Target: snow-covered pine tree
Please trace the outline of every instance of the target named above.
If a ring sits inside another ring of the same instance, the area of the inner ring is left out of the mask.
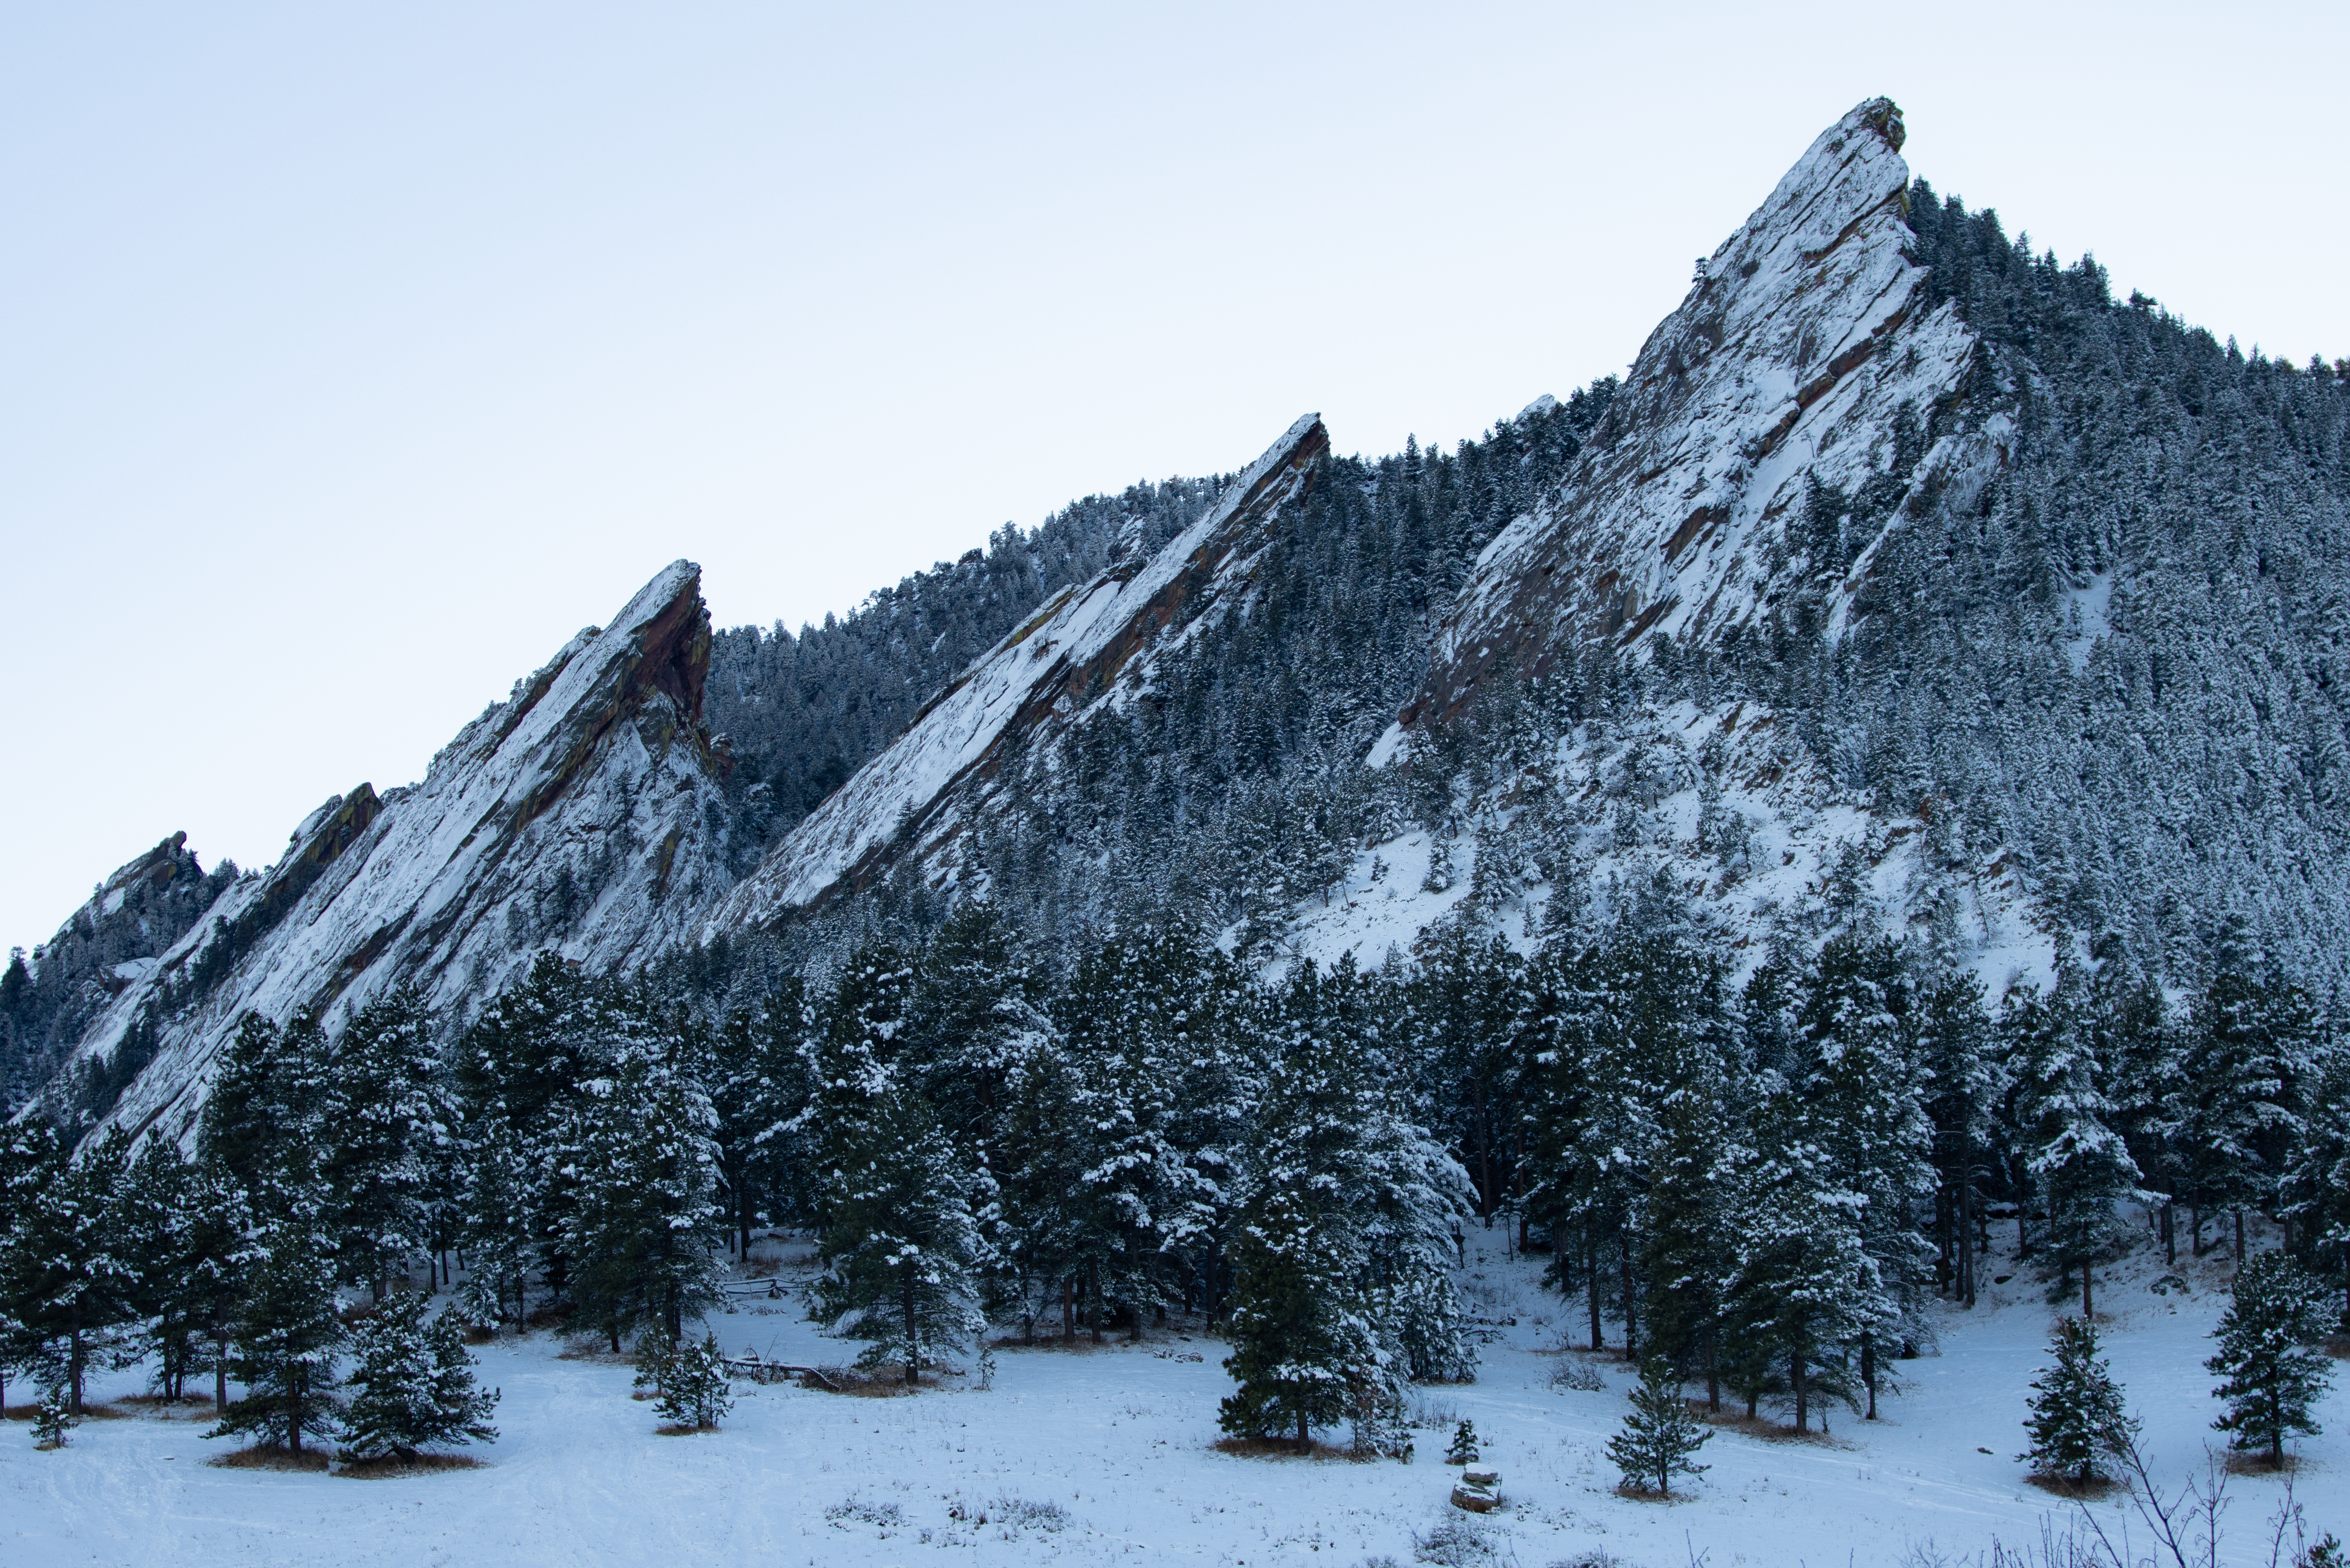
[[[718,1252],[723,1244],[723,1216],[717,1201],[719,1156],[714,1137],[717,1117],[703,1089],[679,1064],[686,1053],[679,1023],[657,1027],[641,1018],[608,1045],[602,1075],[584,1084],[570,1137],[572,1191],[563,1237],[572,1297],[581,1318],[606,1330],[616,1353],[623,1336],[642,1324],[654,1324],[673,1340],[682,1336],[685,1322],[718,1301]]]
[[[1809,1431],[1812,1410],[1823,1397],[1849,1397],[1848,1352],[1871,1328],[1882,1333],[1896,1318],[1862,1239],[1863,1199],[1842,1183],[1828,1154],[1799,1135],[1803,1122],[1783,1088],[1759,1117],[1758,1140],[1773,1152],[1742,1156],[1729,1164],[1737,1262],[1723,1295],[1729,1382],[1745,1395],[1752,1416],[1759,1394],[1772,1390],[1776,1370],[1785,1372],[1784,1389],[1793,1395],[1797,1431]]]
[[[33,1250],[36,1203],[63,1173],[66,1156],[57,1129],[36,1117],[10,1124],[0,1124],[0,1407],[5,1407],[8,1380],[31,1372],[43,1359],[43,1346],[29,1324],[40,1273]]]
[[[2205,1209],[2230,1210],[2234,1219],[2234,1252],[2238,1263],[2245,1262],[2244,1210],[2272,1207],[2290,1152],[2301,1130],[2302,1101],[2313,1073],[2317,1031],[2314,1008],[2306,992],[2285,978],[2261,950],[2244,917],[2231,913],[2218,942],[2214,973],[2190,1015],[2176,1138],[2186,1157],[2186,1184],[2198,1205],[2197,1251],[2200,1251],[2199,1220]]]
[[[706,1084],[716,1119],[714,1132],[724,1206],[735,1233],[737,1255],[745,1259],[754,1225],[786,1213],[796,1198],[795,1139],[784,1129],[807,1099],[802,1047],[812,1021],[803,981],[792,975],[754,1003],[733,1009],[705,1060],[695,1063],[694,1073]]]
[[[1620,1469],[1626,1489],[1669,1497],[1672,1478],[1677,1475],[1700,1476],[1711,1467],[1694,1462],[1693,1455],[1713,1435],[1692,1417],[1682,1393],[1680,1379],[1661,1358],[1652,1357],[1642,1367],[1642,1383],[1630,1394],[1631,1407],[1619,1432],[1608,1441],[1608,1455]]]
[[[724,1360],[713,1334],[705,1334],[702,1341],[674,1340],[657,1328],[649,1332],[640,1346],[636,1386],[652,1391],[657,1414],[672,1426],[692,1431],[714,1429],[733,1403]]]
[[[1065,1125],[1075,1184],[1058,1201],[1063,1241],[1085,1294],[1089,1331],[1098,1344],[1107,1312],[1124,1311],[1139,1337],[1145,1312],[1174,1299],[1163,1261],[1168,1249],[1191,1242],[1213,1224],[1212,1191],[1175,1140],[1180,1108],[1178,1085],[1187,1063],[1178,1025],[1188,1018],[1183,955],[1167,950],[1177,940],[1149,934],[1111,939],[1079,963],[1060,1001],[1060,1028],[1067,1056]]]
[[[2214,1332],[2219,1352],[2206,1362],[2206,1369],[2225,1379],[2212,1393],[2228,1406],[2212,1428],[2231,1434],[2230,1447],[2246,1453],[2264,1451],[2272,1463],[2282,1463],[2285,1438],[2294,1433],[2319,1434],[2314,1408],[2331,1384],[2328,1358],[2318,1346],[2326,1328],[2325,1293],[2321,1282],[2282,1252],[2254,1256],[2237,1271],[2230,1302]]]
[[[305,1436],[329,1438],[340,1430],[341,1398],[336,1362],[348,1334],[338,1314],[331,1222],[315,1180],[283,1183],[272,1195],[271,1211],[247,1238],[243,1293],[233,1326],[226,1371],[244,1386],[244,1396],[229,1403],[208,1437],[252,1437],[265,1446],[301,1452]]]
[[[2104,1476],[2103,1464],[2124,1458],[2135,1438],[2138,1423],[2126,1413],[2123,1394],[2100,1354],[2095,1325],[2088,1319],[2067,1316],[2058,1320],[2049,1345],[2055,1365],[2041,1370],[2032,1384],[2026,1424],[2031,1447],[2018,1459],[2033,1466],[2033,1473],[2085,1486]]]
[[[2344,1290],[2338,1328],[2350,1334],[2350,1042],[2336,1041],[2325,1054],[2307,1099],[2308,1106],[2303,1136],[2293,1152],[2283,1186],[2282,1216],[2293,1229],[2293,1240],[2318,1265],[2320,1274],[2331,1274]]]
[[[368,1285],[374,1299],[382,1301],[390,1275],[413,1254],[426,1251],[430,1241],[432,1189],[454,1116],[446,1098],[429,1013],[418,993],[401,987],[372,1000],[347,1023],[334,1044],[322,1116],[322,1174],[335,1199],[331,1220],[338,1233],[337,1257],[345,1282]]]
[[[13,1323],[18,1366],[34,1363],[53,1367],[72,1415],[83,1415],[86,1376],[92,1365],[113,1359],[136,1317],[137,1269],[126,1254],[122,1207],[128,1164],[128,1137],[117,1128],[76,1158],[56,1135],[33,1134],[25,1146],[31,1161],[16,1179],[27,1207],[18,1220],[4,1271],[7,1283],[0,1309]]]
[[[187,1379],[216,1349],[216,1341],[233,1312],[236,1292],[235,1265],[243,1237],[241,1196],[209,1179],[201,1162],[186,1159],[168,1139],[150,1138],[131,1162],[120,1207],[122,1253],[134,1263],[135,1281],[130,1296],[159,1392],[168,1401],[185,1397]]]
[[[2016,1129],[2023,1154],[2022,1168],[2045,1207],[2046,1258],[2059,1275],[2059,1289],[2067,1289],[2072,1270],[2080,1270],[2082,1316],[2094,1322],[2095,1263],[2123,1238],[2115,1212],[2117,1201],[2136,1190],[2138,1172],[2121,1137],[2110,1126],[2113,1106],[2101,1085],[2101,1069],[2093,1055],[2088,987],[2076,965],[2061,964],[2054,987],[2046,997],[2025,986],[2012,990],[2002,1003],[2001,1030],[2012,1044],[2016,1077]]]
[[[1851,1314],[1867,1417],[1874,1420],[1888,1333],[1897,1333],[1918,1311],[1932,1266],[1916,1220],[1916,1206],[1933,1193],[1932,1130],[1924,1112],[1924,1087],[1916,1044],[1914,979],[1899,949],[1887,938],[1848,931],[1823,947],[1798,1011],[1791,1071],[1796,1116],[1788,1136],[1824,1156],[1825,1175],[1855,1205],[1856,1233],[1868,1267],[1856,1274]]]
[[[1967,970],[1946,970],[1929,975],[1920,985],[1918,1009],[1920,1060],[1932,1088],[1927,1109],[1932,1125],[1938,1189],[1936,1199],[1937,1277],[1943,1292],[1970,1308],[1977,1300],[1978,1235],[1983,1223],[1982,1175],[1991,1157],[1996,1112],[2006,1088],[2001,1058],[1990,1049],[1991,1033],[1980,980]]]
[[[351,1394],[345,1419],[344,1457],[363,1459],[390,1456],[411,1461],[425,1448],[494,1441],[498,1433],[489,1421],[500,1393],[480,1389],[453,1318],[446,1313],[432,1314],[427,1297],[401,1291],[382,1303],[351,1334],[355,1365],[348,1381]]]
[[[1530,1002],[1519,1040],[1530,1057],[1530,1165],[1538,1175],[1529,1207],[1551,1232],[1555,1248],[1572,1247],[1580,1254],[1593,1349],[1604,1348],[1603,1309],[1611,1298],[1622,1313],[1628,1355],[1638,1345],[1638,1240],[1633,1227],[1655,1135],[1651,1110],[1662,1094],[1648,1080],[1648,1054],[1631,1029],[1645,971],[1637,942],[1624,941],[1576,951],[1561,943],[1545,950],[1528,979]],[[1555,1259],[1555,1278],[1564,1284],[1564,1254]]]
[[[826,1114],[837,1119],[824,1133],[827,1221],[817,1244],[824,1272],[810,1288],[811,1303],[819,1320],[868,1344],[858,1365],[869,1369],[900,1366],[906,1384],[917,1384],[920,1369],[951,1346],[969,1345],[986,1326],[978,1307],[982,1241],[966,1197],[972,1181],[926,1104],[866,1059],[873,1075],[856,1096],[843,1091],[843,1064],[824,1069],[834,1092],[819,1096]]]
[[[1398,1293],[1414,1282],[1448,1288],[1442,1242],[1471,1200],[1465,1173],[1397,1111],[1395,1076],[1369,1033],[1354,966],[1344,959],[1327,977],[1305,965],[1287,981],[1273,1016],[1280,1050],[1268,1078],[1232,1248],[1234,1275],[1225,1366],[1240,1386],[1220,1407],[1220,1424],[1238,1437],[1271,1437],[1294,1432],[1304,1448],[1313,1427],[1347,1420],[1369,1389],[1397,1389],[1411,1371],[1398,1306]],[[1465,1345],[1436,1350],[1440,1362],[1465,1355]]]
[[[556,952],[540,953],[523,982],[489,1000],[452,1051],[460,1121],[457,1177],[464,1219],[463,1241],[479,1295],[494,1314],[527,1321],[531,1274],[539,1272],[550,1295],[567,1291],[571,1261],[565,1249],[576,1193],[574,1138],[585,1085],[602,1078],[607,1046],[636,1026],[632,1011],[613,983],[577,972]]]
[[[73,1407],[69,1393],[62,1382],[46,1382],[41,1386],[31,1431],[38,1449],[54,1450],[67,1447],[72,1430],[84,1419]]]

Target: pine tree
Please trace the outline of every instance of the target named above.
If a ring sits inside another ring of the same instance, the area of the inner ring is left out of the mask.
[[[1348,1419],[1366,1399],[1399,1387],[1412,1370],[1400,1303],[1420,1291],[1449,1289],[1440,1241],[1469,1208],[1466,1175],[1397,1110],[1396,1079],[1376,1041],[1360,980],[1348,960],[1326,976],[1305,965],[1287,982],[1274,1015],[1281,1052],[1268,1077],[1231,1249],[1234,1275],[1225,1366],[1240,1386],[1220,1407],[1220,1424],[1238,1437],[1268,1437],[1294,1430],[1303,1449],[1313,1427]],[[1466,1371],[1466,1346],[1437,1346],[1440,1376]]]
[[[716,1254],[724,1241],[717,1193],[716,1116],[702,1087],[676,1064],[683,1047],[673,1028],[666,1038],[623,1039],[611,1044],[606,1074],[586,1084],[570,1137],[572,1191],[563,1239],[575,1303],[584,1319],[605,1328],[616,1350],[623,1335],[643,1323],[656,1324],[672,1339],[682,1334],[684,1322],[718,1300]]]
[[[401,988],[372,1001],[347,1023],[332,1049],[330,1075],[322,1109],[322,1172],[335,1200],[331,1221],[338,1233],[338,1260],[347,1283],[367,1283],[376,1300],[382,1300],[390,1272],[430,1244],[432,1186],[454,1114],[444,1103],[429,1015],[419,995]]]
[[[733,1402],[723,1358],[713,1335],[706,1335],[701,1342],[675,1341],[656,1329],[647,1336],[639,1355],[639,1368],[635,1386],[653,1391],[657,1413],[672,1425],[694,1430],[713,1430]]]
[[[2326,1054],[2311,1095],[2303,1135],[2293,1154],[2282,1188],[2282,1217],[2293,1229],[2294,1238],[2308,1253],[2323,1261],[2320,1271],[2332,1273],[2344,1289],[2338,1328],[2350,1333],[2350,1048],[2338,1042]]]
[[[1482,1457],[1479,1439],[1471,1421],[1464,1417],[1458,1422],[1448,1445],[1443,1462],[1449,1465],[1466,1465],[1479,1462]]]
[[[952,1145],[937,1127],[927,1105],[886,1075],[862,1106],[843,1107],[844,1124],[830,1131],[826,1180],[830,1195],[828,1221],[817,1245],[825,1271],[810,1289],[818,1320],[869,1345],[858,1362],[867,1369],[899,1365],[908,1386],[917,1384],[919,1370],[950,1346],[968,1344],[985,1328],[977,1306],[981,1241],[965,1196],[972,1175],[960,1168]]]
[[[332,1437],[340,1429],[341,1401],[336,1360],[348,1334],[338,1314],[334,1262],[324,1203],[314,1194],[296,1193],[250,1239],[245,1290],[232,1331],[227,1372],[245,1386],[245,1395],[228,1405],[209,1437],[252,1436],[266,1446],[301,1452],[304,1436]]]
[[[1643,1366],[1642,1383],[1631,1395],[1631,1409],[1620,1432],[1609,1440],[1608,1456],[1621,1469],[1625,1487],[1630,1490],[1669,1496],[1674,1475],[1700,1475],[1711,1467],[1693,1462],[1692,1456],[1713,1435],[1692,1417],[1681,1392],[1680,1381],[1660,1358],[1652,1358]]]
[[[498,1434],[488,1419],[499,1399],[499,1392],[480,1390],[454,1320],[446,1314],[428,1316],[428,1298],[402,1292],[383,1303],[354,1332],[351,1344],[356,1364],[348,1382],[352,1392],[347,1415],[343,1453],[348,1459],[391,1457],[411,1461],[423,1448],[494,1441]]]
[[[2231,1210],[2235,1217],[2234,1250],[2238,1263],[2245,1262],[2244,1210],[2273,1206],[2292,1147],[2301,1134],[2303,1102],[2313,1075],[2316,1024],[2311,999],[2262,956],[2243,917],[2232,914],[2221,934],[2214,973],[2189,1022],[2190,1042],[2182,1079],[2183,1102],[2176,1116],[2178,1142],[2187,1157],[2187,1183],[2198,1203]]]
[[[2057,1323],[2049,1345],[2056,1365],[2042,1370],[2033,1383],[2026,1427],[2031,1438],[2029,1451],[2018,1457],[2039,1475],[2069,1480],[2080,1487],[2100,1479],[2104,1461],[2123,1458],[2135,1439],[2138,1423],[2126,1413],[2123,1394],[2100,1354],[2096,1331],[2089,1320],[2067,1316]]]
[[[63,1383],[43,1384],[36,1408],[32,1430],[36,1448],[48,1450],[62,1449],[68,1445],[71,1432],[84,1418],[73,1408],[71,1397]]]
[[[2062,965],[2054,992],[2046,998],[2022,989],[2009,993],[2001,1025],[2015,1046],[2018,1062],[2017,1123],[2024,1150],[2023,1169],[2046,1202],[2047,1254],[2063,1277],[2079,1268],[2083,1316],[2094,1319],[2095,1262],[2118,1240],[2115,1204],[2136,1189],[2138,1171],[2122,1139],[2110,1127],[2114,1107],[2098,1082],[2102,1075],[2091,1052],[2091,1023],[2086,985],[2077,967]]]
[[[2272,1462],[2282,1463],[2284,1439],[2293,1433],[2319,1434],[2314,1407],[2331,1385],[2327,1358],[2316,1345],[2324,1334],[2324,1293],[2321,1282],[2291,1259],[2276,1252],[2254,1256],[2237,1272],[2230,1303],[2215,1331],[2219,1352],[2205,1363],[2207,1369],[2225,1379],[2212,1393],[2228,1404],[2226,1413],[2212,1423],[2215,1429],[2231,1433],[2231,1447],[2243,1453],[2264,1450]]]
[[[83,1415],[86,1376],[92,1365],[113,1359],[124,1348],[124,1331],[136,1321],[137,1271],[124,1251],[123,1200],[128,1162],[128,1137],[117,1128],[75,1159],[54,1132],[32,1132],[19,1143],[28,1162],[16,1179],[25,1204],[5,1263],[5,1291],[0,1308],[14,1324],[17,1362],[54,1365],[72,1414]]]
[[[1933,1192],[1932,1129],[1924,1114],[1924,1085],[1916,1049],[1916,984],[1898,949],[1887,939],[1852,932],[1834,939],[1822,949],[1797,1013],[1788,1076],[1794,1092],[1793,1121],[1784,1137],[1817,1151],[1821,1171],[1853,1206],[1855,1236],[1865,1262],[1851,1282],[1849,1316],[1867,1418],[1875,1419],[1886,1337],[1916,1312],[1931,1269],[1912,1207]]]

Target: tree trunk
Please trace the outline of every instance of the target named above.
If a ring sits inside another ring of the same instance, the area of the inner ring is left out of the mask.
[[[2094,1324],[2093,1272],[2090,1243],[2092,1240],[2088,1226],[2085,1222],[2084,1234],[2084,1250],[2082,1262],[2082,1294],[2085,1323]]]
[[[303,1417],[302,1385],[300,1373],[297,1366],[289,1364],[287,1370],[288,1448],[296,1456],[302,1451],[301,1443]]]
[[[69,1388],[68,1400],[70,1412],[78,1416],[85,1414],[84,1400],[84,1377],[86,1356],[81,1330],[78,1323],[69,1330]]]
[[[1970,1310],[1976,1303],[1975,1254],[1970,1229],[1970,1180],[1961,1179],[1958,1195],[1958,1256],[1960,1300]]]
[[[1071,1275],[1063,1278],[1062,1303],[1063,1334],[1065,1344],[1074,1344],[1076,1333],[1075,1297],[1075,1276]]]
[[[227,1343],[225,1336],[216,1334],[214,1339],[216,1351],[215,1361],[215,1416],[224,1414],[227,1403],[227,1389],[226,1366]]]
[[[1591,1348],[1595,1353],[1603,1350],[1604,1345],[1599,1290],[1598,1248],[1596,1237],[1586,1236],[1587,1261],[1586,1277],[1588,1287],[1591,1336]]]
[[[1298,1442],[1299,1451],[1303,1454],[1310,1454],[1311,1450],[1307,1413],[1301,1400],[1298,1415]]]
[[[1790,1356],[1791,1382],[1795,1397],[1796,1431],[1803,1434],[1808,1432],[1808,1391],[1804,1376],[1804,1356],[1800,1351],[1792,1351]]]
[[[1876,1349],[1872,1332],[1865,1332],[1862,1340],[1861,1356],[1862,1375],[1866,1394],[1866,1410],[1865,1418],[1873,1421],[1877,1419]]]
[[[910,1266],[906,1274],[904,1285],[904,1308],[907,1356],[905,1382],[910,1387],[918,1385],[918,1317],[914,1275]]]
[[[2175,1205],[2166,1200],[2160,1210],[2160,1222],[2161,1237],[2164,1246],[2167,1267],[2175,1267],[2176,1260],[2175,1230]]]
[[[1638,1360],[1635,1278],[1628,1228],[1621,1241],[1621,1266],[1626,1356],[1627,1361]]]

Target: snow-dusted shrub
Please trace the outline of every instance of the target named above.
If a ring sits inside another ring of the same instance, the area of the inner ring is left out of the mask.
[[[1597,1369],[1579,1359],[1563,1359],[1555,1366],[1549,1383],[1554,1388],[1587,1392],[1598,1392],[1606,1390],[1607,1383]]]
[[[895,1502],[875,1502],[856,1495],[824,1510],[826,1520],[844,1529],[849,1523],[860,1523],[885,1530],[902,1527],[905,1521],[902,1507]]]
[[[1485,1529],[1465,1516],[1455,1515],[1447,1517],[1424,1534],[1415,1536],[1414,1555],[1417,1562],[1444,1568],[1479,1568],[1500,1560],[1500,1552]]]

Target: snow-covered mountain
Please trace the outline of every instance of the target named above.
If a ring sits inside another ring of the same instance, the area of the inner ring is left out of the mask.
[[[597,968],[625,966],[681,940],[725,885],[722,770],[700,720],[711,633],[694,565],[681,560],[662,570],[603,628],[588,627],[456,736],[417,785],[378,794],[366,783],[326,802],[298,826],[276,865],[233,882],[167,951],[120,971],[128,982],[91,1023],[38,1104],[52,1114],[100,1113],[133,1131],[188,1135],[218,1052],[248,1011],[279,1021],[307,1009],[332,1020],[391,986],[415,986],[434,1006],[460,1010],[494,992],[545,947]]]
[[[228,883],[199,919],[179,903],[110,927],[103,895],[38,961],[79,986],[72,1059],[40,1100],[49,1111],[185,1131],[213,1055],[244,1011],[337,1010],[400,982],[462,1013],[547,947],[596,968],[638,969],[698,949],[707,988],[746,951],[788,965],[987,891],[1048,955],[1129,918],[1189,920],[1263,961],[1408,950],[1435,924],[1464,921],[1519,940],[1659,911],[1750,956],[1861,918],[1924,938],[1996,984],[2090,937],[2126,947],[2148,971],[2191,978],[2223,916],[2241,915],[2301,975],[2350,980],[2350,369],[2250,359],[2138,296],[2115,301],[2093,262],[2063,268],[1911,179],[1896,107],[1873,99],[1829,127],[1713,255],[1625,376],[1536,405],[1454,452],[1341,457],[1315,416],[1301,419],[1202,509],[1196,481],[1134,492],[1120,542],[1114,500],[1054,538],[1055,566],[971,556],[867,607],[842,659],[763,662],[754,633],[726,694],[776,757],[867,759],[831,776],[794,762],[806,816],[775,815],[772,784],[733,774],[701,717],[712,642],[692,566],[680,562],[460,734],[414,788],[340,795],[303,824],[276,867]],[[911,654],[874,676],[892,648],[976,647],[1013,628],[912,713]],[[837,746],[815,732],[888,689],[891,726]],[[759,670],[795,689],[759,707]]]
[[[1685,301],[1648,337],[1600,433],[1556,490],[1492,540],[1445,622],[1423,692],[1405,720],[1460,713],[1481,680],[1537,679],[1582,644],[1628,648],[1653,633],[1687,644],[1750,622],[1787,589],[1785,553],[1773,550],[1802,514],[1807,486],[1853,487],[1892,460],[1897,415],[1953,398],[1977,345],[1952,303],[1926,303],[1907,218],[1910,181],[1898,109],[1884,99],[1863,103],[1822,134],[1746,223],[1700,263]],[[2001,460],[1995,427],[1950,435],[1914,460],[1913,468],[1977,493]],[[1865,547],[1838,587],[1829,636],[1869,567]]]
[[[1011,753],[1043,745],[1144,684],[1149,666],[1210,617],[1233,607],[1244,592],[1274,524],[1311,486],[1315,464],[1330,444],[1317,415],[1301,417],[1233,481],[1212,508],[1152,557],[1123,560],[1088,583],[1065,587],[928,704],[904,734],[819,806],[713,911],[707,935],[764,927],[873,882],[902,857],[940,867],[983,813]]]

